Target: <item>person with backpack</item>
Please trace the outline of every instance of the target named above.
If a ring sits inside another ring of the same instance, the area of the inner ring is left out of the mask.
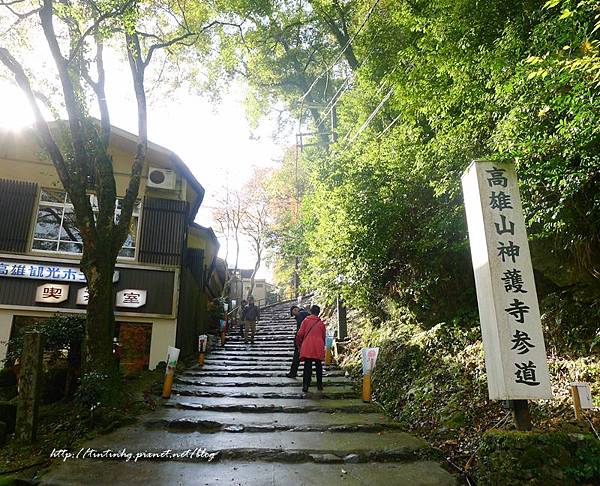
[[[260,313],[259,308],[255,305],[253,296],[248,296],[248,304],[245,310],[244,317],[244,342],[248,343],[249,338],[251,339],[251,343],[254,344],[254,338],[256,330],[256,324],[260,317]]]
[[[326,331],[324,322],[319,318],[320,310],[320,306],[314,305],[310,309],[310,315],[303,320],[296,336],[296,344],[300,350],[300,361],[304,361],[303,382],[303,392],[307,392],[311,382],[313,363],[315,367],[317,382],[317,390],[323,391],[322,372],[322,362],[325,358],[325,339]]]
[[[304,319],[310,315],[305,309],[300,309],[299,305],[293,305],[290,310],[291,316],[295,318],[296,322],[296,332],[294,338],[295,341],[298,331]],[[291,367],[290,370],[286,375],[287,377],[292,378],[296,378],[300,362],[300,350],[294,341],[294,351]]]

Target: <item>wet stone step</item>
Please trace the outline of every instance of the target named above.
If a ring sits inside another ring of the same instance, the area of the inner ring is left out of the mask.
[[[225,389],[232,388],[260,388],[267,389],[271,388],[275,389],[286,388],[302,388],[302,381],[300,377],[295,379],[295,383],[284,382],[278,383],[257,383],[253,380],[246,382],[224,382],[222,383],[208,382],[201,380],[194,380],[176,379],[174,383],[183,385],[201,387],[209,389],[214,388],[221,388]],[[324,387],[344,388],[349,391],[354,390],[353,384],[348,381],[338,381],[340,382],[324,380]]]
[[[267,367],[286,367],[289,369],[291,364],[291,360],[281,360],[273,361],[268,359],[264,360],[251,362],[239,360],[231,360],[206,360],[205,365],[200,369],[217,368],[226,366],[233,367],[244,367],[242,368],[255,367],[261,369]],[[299,365],[303,368],[303,362]]]
[[[274,387],[301,386],[301,377],[294,378],[282,377],[255,377],[251,378],[225,377],[214,377],[210,375],[199,377],[191,377],[187,375],[180,375],[175,377],[175,382],[178,383],[202,386],[245,387],[259,386],[264,387],[270,386]],[[325,386],[350,386],[354,384],[350,379],[344,376],[330,376],[323,379]]]
[[[228,353],[237,354],[242,354],[246,352],[252,351],[269,352],[274,353],[283,352],[288,353],[293,351],[293,346],[288,346],[266,347],[254,344],[255,345],[243,345],[238,347],[234,346],[230,346],[226,345],[225,348],[219,348],[219,351],[224,351]]]
[[[201,370],[197,371],[184,372],[183,376],[194,376],[231,377],[245,377],[249,378],[258,377],[286,377],[286,373],[279,371],[236,371],[204,371]],[[332,371],[324,371],[323,375],[324,377],[335,376],[345,376],[343,371],[337,370]]]
[[[215,371],[248,371],[252,370],[259,371],[289,371],[291,362],[285,363],[272,363],[266,362],[262,364],[248,364],[226,363],[213,363],[205,365],[202,369],[206,372]],[[303,364],[299,367],[303,370]]]
[[[280,394],[285,394],[290,393],[295,395],[301,392],[302,381],[298,378],[296,383],[284,383],[280,386],[267,385],[261,386],[255,386],[255,385],[239,387],[239,385],[233,385],[228,387],[220,384],[219,387],[202,385],[195,383],[183,383],[176,381],[173,389],[179,392],[183,390],[200,391],[222,394],[214,396],[233,396],[232,393],[257,394],[273,393]],[[324,393],[341,394],[346,394],[353,393],[352,398],[357,398],[356,390],[348,383],[339,383],[331,384],[324,381]]]
[[[300,432],[260,432],[235,434],[226,432],[217,432],[209,434],[198,432],[179,434],[160,429],[145,428],[142,424],[130,427],[124,427],[112,433],[98,437],[90,441],[90,446],[101,450],[108,449],[119,450],[123,447],[153,451],[162,451],[169,449],[174,451],[198,448],[204,448],[212,452],[217,452],[220,460],[260,460],[280,462],[314,462],[313,454],[328,454],[350,462],[380,462],[409,460],[414,459],[417,453],[428,449],[427,442],[401,431],[391,430],[380,432]],[[352,459],[347,457],[353,455]]]
[[[381,413],[379,407],[374,404],[366,404],[357,399],[335,400],[319,400],[316,393],[309,391],[309,397],[303,400],[271,399],[256,399],[214,398],[184,397],[176,395],[172,396],[170,400],[164,404],[165,406],[190,410],[205,410],[229,412],[276,413],[274,412],[291,413],[322,412],[329,413]]]
[[[148,421],[144,423],[145,427],[149,429],[165,429],[171,432],[191,432],[214,433],[220,432],[235,433],[256,433],[279,432],[321,432],[354,433],[358,432],[365,433],[378,433],[401,428],[398,426],[392,427],[381,424],[345,424],[341,425],[321,424],[304,424],[292,425],[276,423],[266,424],[229,424],[206,420],[183,419],[171,420],[173,421],[161,420]]]
[[[287,351],[279,351],[275,352],[265,351],[261,351],[257,349],[253,349],[236,352],[229,352],[222,350],[218,349],[210,353],[211,358],[226,358],[229,356],[237,356],[260,357],[264,357],[266,358],[271,357],[275,358],[276,357],[291,358],[293,355],[293,350]]]
[[[274,426],[283,430],[307,429],[314,427],[314,431],[330,431],[347,432],[356,429],[364,432],[371,431],[362,427],[374,427],[376,431],[387,430],[400,430],[399,424],[381,414],[369,413],[362,414],[309,412],[304,414],[282,413],[274,413],[270,414],[246,412],[231,412],[203,411],[199,413],[183,409],[171,408],[162,409],[143,422],[145,427],[152,428],[166,428],[170,430],[214,432],[226,427],[233,426],[224,431],[235,432],[242,427],[246,431],[267,431],[261,428]]]
[[[287,392],[258,392],[236,391],[224,391],[206,390],[185,388],[173,387],[173,394],[181,396],[202,397],[224,397],[248,399],[295,399],[302,400],[307,399],[307,395],[300,390]],[[338,391],[324,390],[318,393],[319,397],[325,399],[344,399],[357,397],[357,392],[352,390],[350,391]]]
[[[399,486],[452,486],[458,484],[456,479],[432,460],[407,463],[344,464],[342,468],[339,464],[327,463],[327,457],[322,457],[321,462],[293,464],[237,461],[228,461],[197,463],[165,462],[147,462],[142,469],[134,461],[122,462],[117,468],[114,461],[68,461],[60,468],[42,477],[42,484],[58,484],[66,486],[78,486],[89,483],[91,477],[102,478],[104,484],[122,484],[147,486],[153,484],[193,484],[200,486],[218,486],[229,485],[258,486],[321,485],[340,486],[390,485]]]
[[[205,359],[205,364],[214,361],[222,361],[225,359],[232,362],[238,361],[253,362],[260,362],[265,361],[265,357],[257,357],[241,355],[236,355],[228,356],[225,358],[220,356],[213,358],[213,354],[208,354]]]

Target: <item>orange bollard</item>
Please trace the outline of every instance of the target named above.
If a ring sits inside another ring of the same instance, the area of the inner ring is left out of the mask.
[[[205,353],[201,352],[198,356],[198,363],[201,367],[202,366],[205,364]]]
[[[163,387],[162,398],[166,399],[170,398],[172,386],[173,385],[174,375],[172,374],[166,374],[164,383]]]
[[[175,370],[177,365],[178,358],[180,350],[176,348],[169,346],[168,351],[166,363],[165,378],[163,389],[162,398],[166,399],[170,398],[174,377]]]
[[[325,365],[327,366],[331,365],[332,359],[332,351],[330,348],[326,348],[325,359]]]
[[[363,376],[362,401],[365,402],[370,402],[372,396],[371,375],[367,374]]]
[[[221,331],[221,337],[220,335],[221,342],[221,346],[224,346],[225,342],[225,331]]]

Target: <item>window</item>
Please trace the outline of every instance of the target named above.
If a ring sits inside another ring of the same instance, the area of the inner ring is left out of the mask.
[[[41,191],[36,223],[34,231],[32,248],[39,251],[78,254],[82,254],[82,238],[75,224],[75,218],[73,206],[66,191],[43,189]],[[138,223],[140,211],[139,201],[134,209],[128,236],[119,253],[119,257],[134,258],[138,229]],[[118,222],[121,212],[121,200],[117,200],[115,212],[115,221]],[[90,200],[95,214],[97,211],[97,201],[94,195],[90,195]]]

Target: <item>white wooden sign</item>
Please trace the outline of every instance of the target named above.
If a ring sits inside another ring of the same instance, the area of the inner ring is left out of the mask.
[[[47,283],[38,287],[36,291],[36,297],[35,301],[39,303],[52,304],[60,303],[65,301],[68,299],[69,291],[69,286],[60,284]]]
[[[79,305],[87,305],[89,300],[89,296],[88,287],[83,287],[85,288],[81,288],[77,291],[76,304]]]
[[[118,292],[116,296],[116,307],[137,308],[142,307],[146,302],[147,294],[147,290],[131,289],[125,289]]]
[[[594,407],[591,392],[591,388],[590,383],[584,382],[577,382],[575,383],[571,383],[572,386],[575,386],[579,396],[580,403],[581,409],[593,409]]]
[[[524,219],[516,175],[513,164],[488,161],[473,161],[462,177],[462,181],[472,260],[475,277],[480,318],[485,355],[489,397],[496,400],[549,399],[552,395],[541,321]]]

